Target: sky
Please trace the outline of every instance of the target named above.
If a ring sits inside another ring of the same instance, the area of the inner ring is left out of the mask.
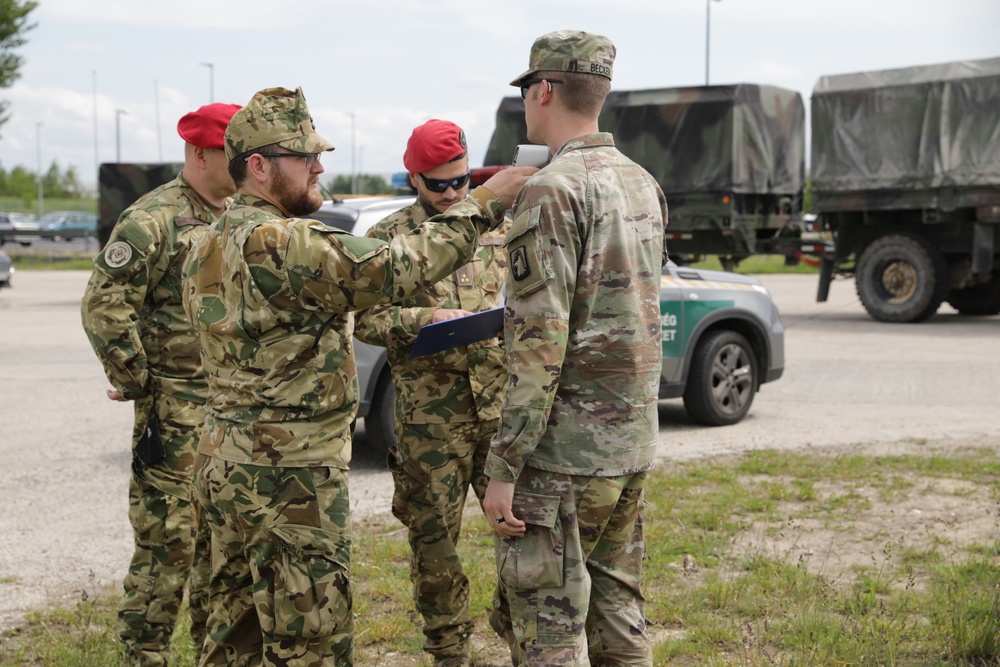
[[[182,162],[184,144],[175,131],[180,116],[209,102],[246,103],[257,90],[270,87],[302,88],[319,132],[337,147],[324,161],[325,181],[339,174],[400,172],[407,138],[414,127],[433,117],[450,120],[465,128],[472,166],[482,166],[501,98],[519,93],[507,84],[526,68],[533,39],[552,30],[577,29],[604,34],[618,47],[612,89],[627,90],[705,85],[710,84],[758,83],[783,87],[800,93],[807,108],[815,82],[824,75],[1000,57],[1000,0],[581,0],[297,0],[291,3],[250,0],[42,0],[30,17],[37,27],[25,34],[28,43],[16,51],[25,59],[20,78],[0,94],[9,104],[10,120],[0,128],[0,166],[47,170],[54,160],[62,169],[74,165],[81,183],[92,189],[100,162]]]

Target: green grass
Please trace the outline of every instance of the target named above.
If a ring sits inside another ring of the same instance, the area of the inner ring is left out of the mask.
[[[818,274],[819,268],[808,259],[792,265],[787,264],[784,255],[756,255],[744,259],[733,269],[736,273],[745,274]],[[725,270],[717,255],[708,255],[703,261],[692,263],[692,267],[718,270]]]
[[[78,211],[92,213],[97,213],[97,198],[82,198],[72,199],[50,198],[45,197],[43,201],[43,213],[55,211]],[[0,211],[29,213],[30,214],[38,214],[37,198],[28,203],[16,197],[0,197]]]
[[[1000,453],[983,447],[941,454],[925,444],[914,443],[915,454],[884,456],[758,451],[742,455],[660,465],[647,482],[645,592],[657,666],[810,667],[820,665],[927,667],[1000,665],[1000,527],[996,522],[974,534],[960,524],[938,523],[903,534],[896,527],[915,503],[977,507],[994,516],[1000,497]],[[421,653],[420,621],[412,608],[406,532],[389,516],[356,521],[353,568],[358,666],[429,664]],[[21,630],[0,640],[0,665],[106,665],[118,661],[113,626],[114,590],[84,594],[73,608],[45,610],[32,615]],[[508,665],[506,648],[485,625],[495,580],[492,533],[475,507],[467,515],[460,550],[472,582],[471,608],[476,618],[477,664]],[[179,629],[172,666],[187,667],[195,663],[189,638]],[[822,533],[823,541],[807,550],[804,545]]]

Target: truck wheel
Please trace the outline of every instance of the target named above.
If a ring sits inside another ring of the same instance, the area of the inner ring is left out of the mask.
[[[948,293],[947,300],[958,312],[964,315],[974,315],[979,316],[1000,314],[1000,272],[995,271],[991,280],[986,283],[959,290],[952,290]]]
[[[390,447],[397,441],[394,425],[394,387],[389,370],[385,368],[378,379],[368,414],[364,419],[368,453],[379,460],[384,460]]]
[[[686,410],[693,420],[701,424],[712,426],[730,425],[739,422],[748,412],[759,384],[758,380],[757,359],[751,346],[745,337],[735,331],[715,331],[709,333],[698,343],[693,355],[683,399]]]
[[[943,301],[948,288],[947,265],[942,254],[921,237],[908,234],[894,234],[880,237],[865,248],[857,262],[855,277],[857,293],[864,307],[874,319],[886,322],[918,322],[926,320],[936,312]]]

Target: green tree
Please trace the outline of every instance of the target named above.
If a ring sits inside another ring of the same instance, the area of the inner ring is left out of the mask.
[[[356,187],[352,190],[352,178],[350,174],[337,176],[324,187],[322,188],[325,196],[330,199],[335,195],[345,195],[349,194],[368,195],[386,194],[393,191],[383,176],[367,174],[360,174],[356,176]]]
[[[8,88],[20,75],[20,69],[24,59],[13,51],[25,43],[24,33],[34,28],[35,24],[28,24],[28,15],[37,7],[38,3],[31,0],[0,0],[0,88]],[[9,120],[8,103],[0,99],[0,128]]]

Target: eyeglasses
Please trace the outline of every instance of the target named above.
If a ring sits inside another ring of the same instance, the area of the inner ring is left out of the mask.
[[[290,153],[254,153],[267,158],[277,157],[278,158],[283,157],[300,158],[304,160],[307,170],[312,170],[315,165],[320,162],[322,153],[309,153],[309,154],[289,152]],[[250,155],[245,159],[249,160]]]
[[[526,99],[526,95],[531,85],[544,81],[548,81],[550,83],[556,83],[560,84],[565,82],[561,80],[543,78],[530,78],[522,80],[520,86],[520,90],[522,99]]]
[[[427,177],[423,174],[419,174],[428,189],[433,192],[440,193],[446,192],[449,187],[455,190],[463,188],[469,180],[471,173],[470,171],[458,177],[450,179],[435,179]]]

